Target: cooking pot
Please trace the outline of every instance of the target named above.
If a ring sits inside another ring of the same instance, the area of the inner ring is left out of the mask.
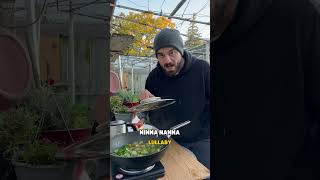
[[[140,131],[133,131],[135,132],[130,132],[119,134],[111,138],[110,147],[110,154],[111,162],[120,168],[130,171],[138,170],[142,170],[147,168],[153,165],[161,159],[165,153],[168,148],[169,144],[163,146],[160,150],[160,151],[155,153],[143,156],[135,157],[121,157],[114,153],[115,150],[123,146],[128,144],[132,144],[134,142],[141,141],[148,142],[148,140],[172,140],[170,136],[160,135],[140,135]],[[179,124],[169,129],[171,130],[175,130],[186,125],[190,123],[190,121],[186,121],[184,122]]]
[[[115,121],[111,121],[110,124],[110,137],[111,139],[115,136],[119,134],[128,132],[128,127],[134,128],[132,129],[135,131],[137,130],[135,126],[132,124],[124,122],[126,121],[121,120],[117,120]]]

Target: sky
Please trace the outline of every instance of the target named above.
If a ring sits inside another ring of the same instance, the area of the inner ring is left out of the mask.
[[[144,10],[148,10],[159,13],[162,11],[163,14],[169,15],[175,8],[181,0],[117,0],[116,4],[134,8]],[[192,14],[198,12],[196,19],[198,21],[206,22],[210,22],[210,0],[187,0],[179,9],[174,16],[180,17],[187,18],[187,19],[192,18]],[[190,22],[176,19],[171,20],[176,23],[176,29],[182,33],[187,35],[187,30],[190,25]],[[197,24],[201,37],[206,39],[210,39],[210,25],[201,24],[197,23]],[[122,8],[116,7],[114,13],[116,15],[118,15],[122,12],[126,14],[131,10],[124,9]],[[184,36],[181,37],[185,40]]]

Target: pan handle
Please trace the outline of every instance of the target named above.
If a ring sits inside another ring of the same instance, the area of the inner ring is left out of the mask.
[[[183,122],[174,126],[169,129],[171,130],[175,130],[180,128],[192,122],[190,121],[187,121]],[[172,136],[168,135],[166,136],[169,138]]]
[[[175,130],[184,126],[192,122],[190,121],[186,121],[184,122],[183,122],[170,128],[170,130]]]

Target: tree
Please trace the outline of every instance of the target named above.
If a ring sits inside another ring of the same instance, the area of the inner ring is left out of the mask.
[[[190,48],[198,46],[204,44],[204,42],[201,38],[201,35],[199,31],[197,25],[196,27],[195,22],[191,22],[189,27],[188,28],[187,35],[187,39],[185,43],[185,46],[188,48]],[[196,19],[196,15],[194,13],[193,16],[192,20],[195,20]]]
[[[133,35],[135,38],[134,42],[132,45],[125,53],[129,55],[144,56],[149,56],[155,52],[149,47],[153,47],[153,40],[155,36],[161,29],[166,28],[175,28],[175,24],[169,19],[165,17],[161,16],[157,17],[152,14],[148,13],[135,13],[131,12],[127,15],[121,13],[119,18],[114,18],[112,21],[112,33],[125,34]]]

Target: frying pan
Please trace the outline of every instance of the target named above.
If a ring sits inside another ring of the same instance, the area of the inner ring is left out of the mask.
[[[169,137],[171,136],[159,135],[140,135],[139,131],[133,131],[135,132],[130,132],[117,135],[112,138],[110,144],[110,153],[111,163],[113,163],[120,168],[133,171],[134,170],[142,170],[153,165],[161,159],[165,153],[168,148],[169,144],[163,146],[159,152],[152,154],[144,156],[136,157],[123,157],[119,156],[114,153],[115,149],[119,148],[125,145],[130,144],[134,142],[141,141],[147,142],[149,140],[173,140]],[[170,129],[174,130],[184,126],[190,123],[190,121],[186,121],[184,122],[179,124],[171,128]]]

